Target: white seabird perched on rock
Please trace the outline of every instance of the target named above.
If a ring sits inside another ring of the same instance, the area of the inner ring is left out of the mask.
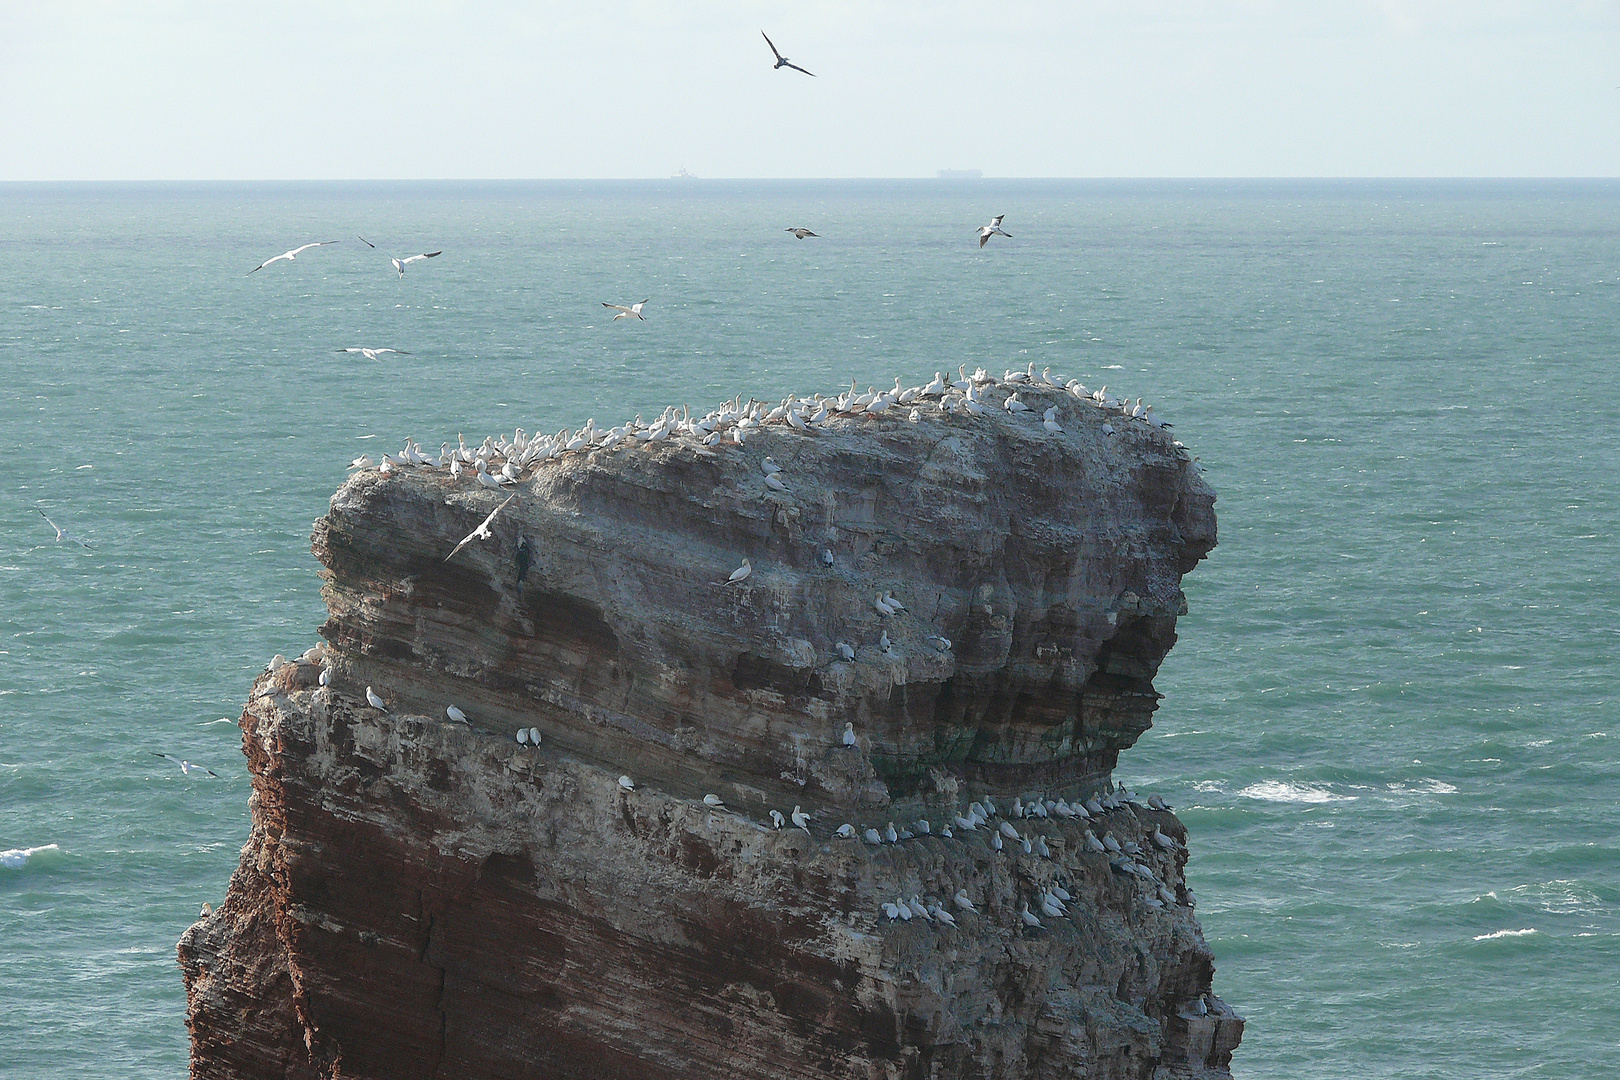
[[[855,827],[849,823],[845,823],[836,831],[836,835],[842,838],[848,839],[855,837]]]
[[[901,913],[899,905],[893,902],[884,901],[881,906],[884,913],[890,920],[897,920],[901,918]]]
[[[1031,913],[1027,901],[1023,906],[1020,912],[1020,916],[1022,921],[1025,926],[1033,928],[1041,928],[1043,925],[1039,919]]]
[[[787,492],[786,486],[778,474],[773,473],[764,475],[763,481],[766,487],[771,490],[779,492]]]
[[[900,918],[906,921],[910,921],[913,916],[911,909],[905,900],[897,896],[893,904],[897,908]]]
[[[886,632],[884,630],[880,635],[879,647],[885,654],[891,651],[891,642]]]
[[[704,795],[702,800],[704,804],[712,808],[722,810],[726,810],[727,808],[723,800],[716,794],[710,793]]]
[[[740,583],[745,580],[751,575],[752,569],[750,561],[746,557],[742,564],[731,573],[725,582],[715,583],[723,586]]]
[[[968,912],[977,914],[977,910],[973,903],[964,890],[958,890],[953,899],[956,905],[963,910]]]
[[[1004,842],[1002,836],[998,833],[992,833],[990,841],[992,848],[997,851],[1004,851]]]
[[[848,748],[853,748],[857,746],[858,741],[851,721],[846,721],[842,738],[842,745]]]
[[[950,913],[937,903],[932,903],[928,905],[928,914],[936,921],[952,927],[956,927],[956,920]]]
[[[369,705],[374,708],[382,711],[386,711],[387,707],[385,702],[373,691],[372,687],[368,685],[365,690],[366,699]]]
[[[536,746],[540,745],[541,741],[541,733],[539,729],[531,726],[529,729],[529,736],[530,744]]]
[[[761,460],[761,467],[763,474],[767,476],[782,472],[782,468],[776,464],[771,456],[767,455]]]
[[[1010,840],[1018,840],[1020,837],[1019,831],[1009,822],[1004,820],[999,823],[998,829],[1001,835]]]
[[[881,836],[876,829],[868,827],[863,833],[863,837],[867,843],[876,846],[881,845],[883,841]]]
[[[529,741],[529,735],[528,728],[524,727],[518,729],[515,735],[516,742],[520,745],[527,745]]]
[[[768,813],[772,821],[772,828],[779,830],[785,826],[785,818],[778,810],[772,809]]]
[[[320,673],[318,680],[320,686],[325,687],[329,686],[331,682],[330,668],[323,668]]]
[[[617,781],[619,787],[627,792],[635,789],[635,782],[627,775],[620,775]]]
[[[927,908],[920,900],[920,898],[914,895],[909,901],[906,901],[914,914],[928,921],[931,917]]]
[[[899,842],[899,835],[894,825],[893,821],[889,821],[883,831],[882,835],[887,842],[892,844]]]
[[[447,706],[445,711],[448,718],[454,722],[466,724],[468,720],[464,712],[456,706],[452,704]]]
[[[809,835],[809,815],[805,812],[796,804],[790,816],[793,825],[803,830]]]
[[[840,656],[846,661],[853,661],[856,656],[854,648],[845,642],[840,641],[834,644]]]

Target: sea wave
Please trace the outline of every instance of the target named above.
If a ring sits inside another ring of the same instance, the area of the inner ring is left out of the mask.
[[[1500,930],[1487,934],[1474,936],[1473,941],[1481,941],[1505,938],[1514,938],[1535,935],[1540,932],[1533,928],[1515,930]]]
[[[1311,785],[1299,785],[1276,781],[1264,781],[1244,788],[1236,793],[1240,796],[1265,801],[1316,804],[1356,800],[1359,796],[1340,795],[1323,788]]]
[[[0,868],[9,869],[19,869],[27,865],[34,856],[46,853],[60,852],[59,845],[53,843],[46,845],[28,848],[10,849],[0,852]]]

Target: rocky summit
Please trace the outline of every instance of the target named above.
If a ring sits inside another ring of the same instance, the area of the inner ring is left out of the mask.
[[[1243,1023],[1212,991],[1213,966],[1184,879],[1188,833],[1161,799],[1127,792],[1112,776],[1119,757],[1149,726],[1158,698],[1151,683],[1186,608],[1179,582],[1215,544],[1214,497],[1190,457],[1149,410],[1028,373],[886,392],[728,404],[700,419],[671,409],[653,422],[528,439],[524,434],[358,462],[313,533],[329,612],[318,647],[261,675],[240,720],[253,781],[251,836],[224,901],[180,940],[196,1078],[847,1078],[1224,1078]]]

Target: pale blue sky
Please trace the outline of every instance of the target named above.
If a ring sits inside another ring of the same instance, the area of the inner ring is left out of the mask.
[[[939,167],[978,168],[1000,177],[1419,176],[1620,176],[1620,2],[1482,0],[1073,0],[1069,3],[825,0],[585,4],[336,0],[317,2],[0,0],[0,179],[601,178],[665,177],[681,166],[702,177],[930,177]],[[817,78],[775,70],[760,30]]]

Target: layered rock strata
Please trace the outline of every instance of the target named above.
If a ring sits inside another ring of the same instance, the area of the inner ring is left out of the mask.
[[[499,492],[434,467],[361,471],[337,492],[312,544],[325,570],[325,645],[259,679],[240,721],[253,778],[252,833],[225,902],[181,939],[196,1078],[627,1077],[639,1078],[1224,1077],[1243,1024],[1212,992],[1213,965],[1185,888],[1186,832],[1171,812],[1115,793],[1116,759],[1148,727],[1158,699],[1151,682],[1186,607],[1178,582],[1215,545],[1214,495],[1166,432],[1055,388],[1020,388],[1028,419],[999,407],[1013,387],[990,386],[981,412],[833,416],[814,428],[765,422],[741,445],[673,436],[554,456]],[[445,560],[457,541],[515,492],[481,539]]]

